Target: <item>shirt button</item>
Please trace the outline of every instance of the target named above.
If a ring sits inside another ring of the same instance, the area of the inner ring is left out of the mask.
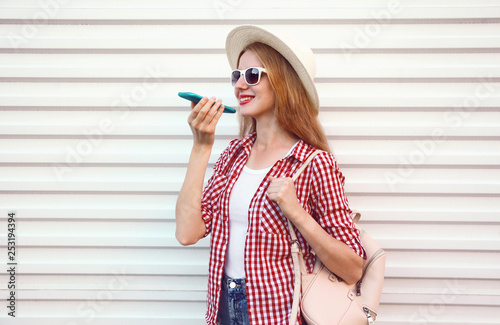
[[[230,286],[230,288],[234,289],[236,287],[236,283],[235,282],[231,282],[229,286]]]

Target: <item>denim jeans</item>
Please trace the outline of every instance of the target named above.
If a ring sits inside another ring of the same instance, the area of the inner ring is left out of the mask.
[[[221,287],[221,294],[219,308],[218,324],[223,325],[249,325],[248,309],[247,304],[246,292],[245,279],[231,279],[224,274]]]

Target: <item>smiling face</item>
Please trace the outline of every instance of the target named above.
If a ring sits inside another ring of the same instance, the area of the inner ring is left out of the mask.
[[[246,83],[242,75],[234,87],[235,95],[239,102],[241,115],[245,117],[252,117],[257,119],[264,116],[274,117],[275,95],[266,73],[262,73],[260,81],[257,85],[249,86]],[[239,61],[238,69],[243,70],[252,67],[263,67],[263,65],[252,50],[248,50],[242,54]]]

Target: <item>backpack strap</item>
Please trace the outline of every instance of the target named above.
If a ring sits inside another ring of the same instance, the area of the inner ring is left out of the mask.
[[[297,320],[299,303],[300,300],[302,275],[306,273],[304,260],[301,252],[301,248],[291,221],[287,217],[288,226],[289,230],[292,240],[290,245],[291,245],[292,258],[294,266],[294,295],[290,317],[289,321],[289,325],[295,325]],[[318,149],[311,154],[309,156],[299,169],[296,172],[292,177],[292,179],[295,183],[296,180],[302,173],[307,167],[317,154],[321,153],[322,151]]]
[[[317,149],[311,154],[309,156],[299,169],[298,169],[292,177],[292,179],[295,183],[296,180],[302,173],[307,167],[312,160],[313,160],[315,156],[322,152],[322,150]]]

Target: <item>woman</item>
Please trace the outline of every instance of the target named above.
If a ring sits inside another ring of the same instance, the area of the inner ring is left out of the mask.
[[[193,146],[185,180],[179,195],[176,208],[176,237],[183,246],[192,244],[211,233],[207,324],[288,324],[293,298],[293,263],[290,250],[291,239],[287,226],[287,217],[295,225],[308,270],[312,271],[316,255],[333,272],[349,283],[354,283],[360,278],[364,254],[357,231],[353,225],[347,200],[343,190],[344,179],[338,168],[318,120],[319,100],[314,84],[315,62],[312,51],[289,35],[276,33],[254,26],[240,26],[227,36],[226,49],[230,64],[233,69],[232,80],[241,118],[241,139],[233,140],[221,155],[214,167],[214,173],[204,190],[203,181],[214,140],[215,129],[222,112],[220,100],[205,98],[192,108],[188,121],[193,134]],[[317,148],[324,150],[311,163],[294,184],[290,178],[306,159]],[[303,324],[299,310],[298,323]]]

